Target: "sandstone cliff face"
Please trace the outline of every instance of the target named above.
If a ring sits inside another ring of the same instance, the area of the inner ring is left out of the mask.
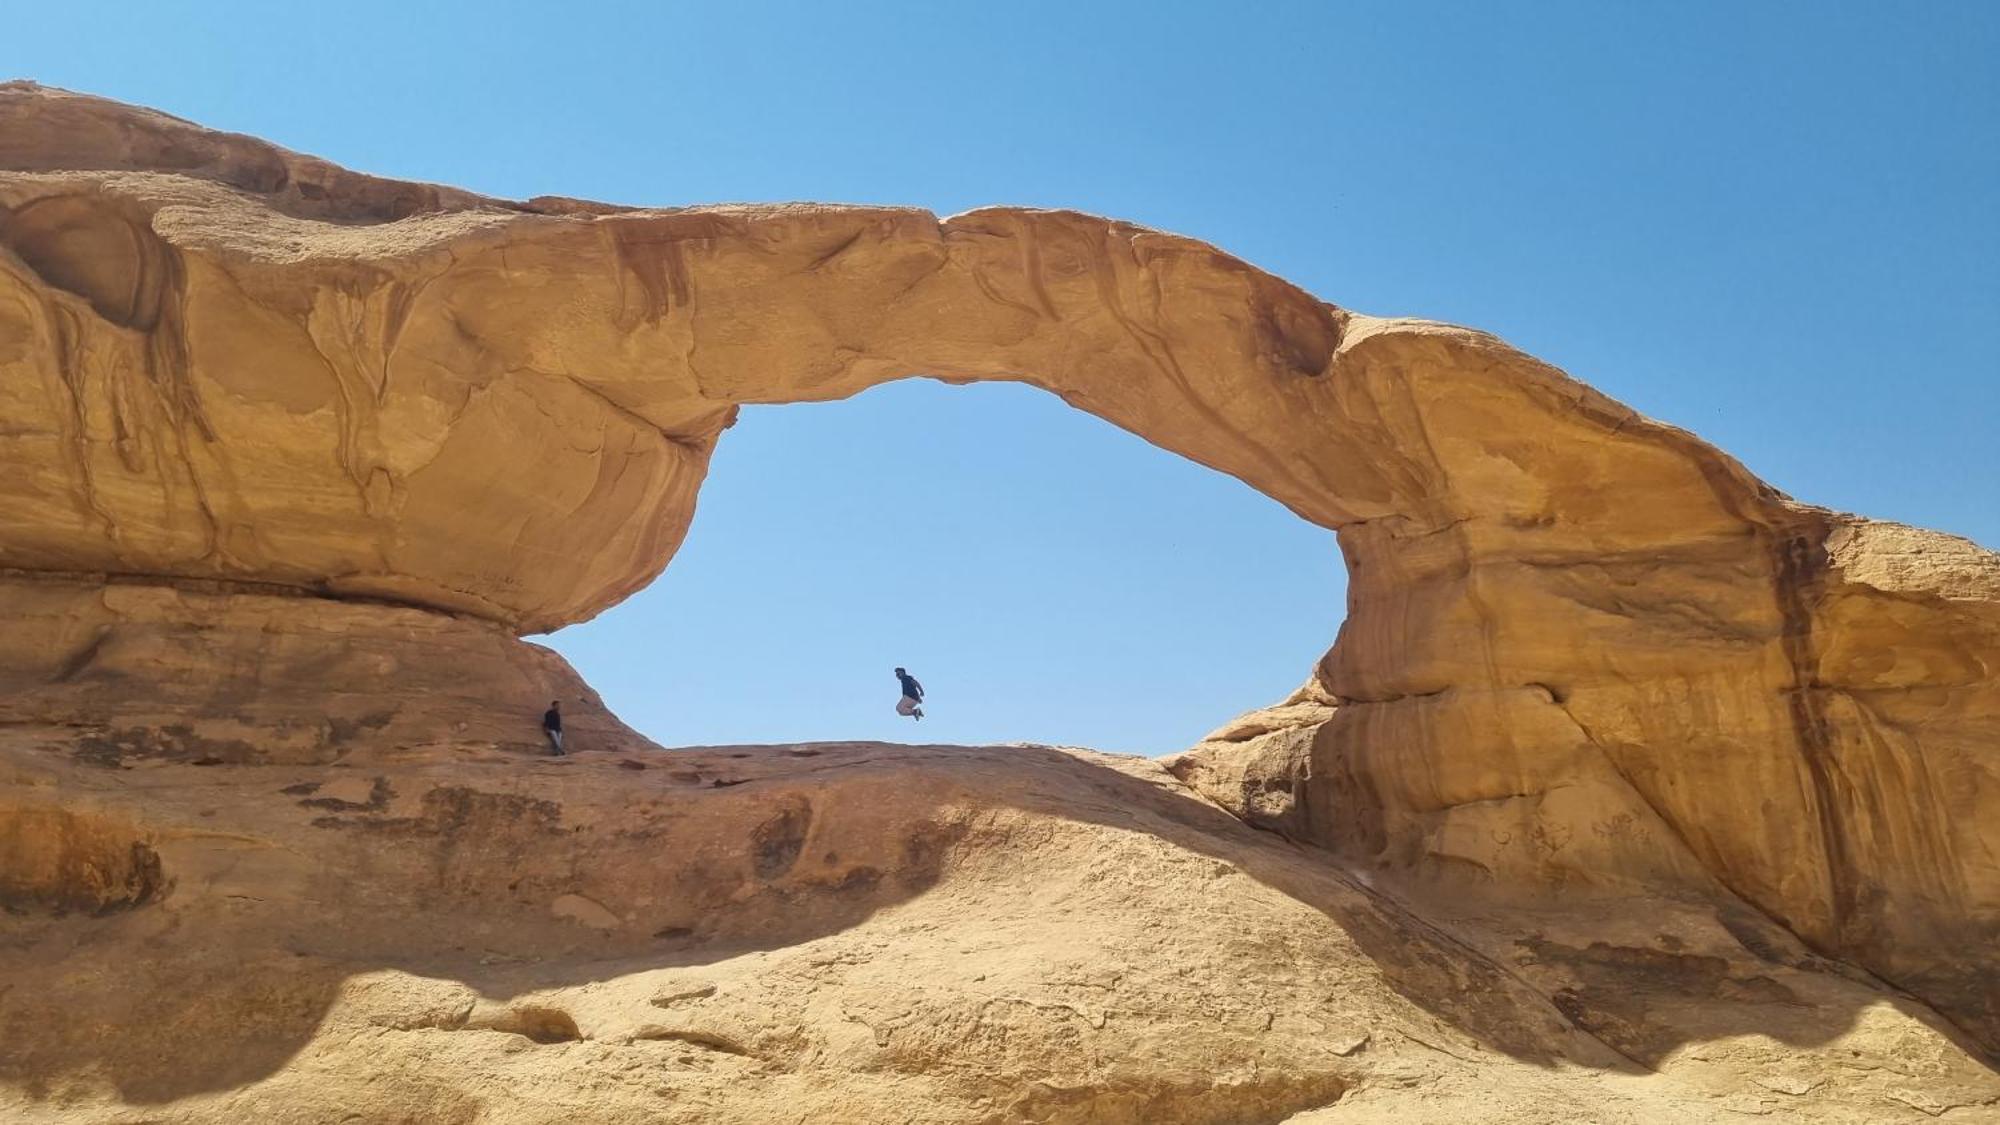
[[[119,756],[331,761],[378,724],[396,744],[419,743],[523,693],[588,698],[566,669],[510,639],[599,613],[658,574],[685,533],[709,454],[739,403],[827,400],[908,375],[1023,381],[1264,491],[1339,536],[1351,573],[1347,624],[1316,673],[1315,704],[1202,751],[1207,778],[1281,802],[1257,809],[1181,772],[1292,836],[1421,880],[1550,895],[1659,891],[1749,902],[1823,954],[1851,959],[1935,1004],[1992,1051],[2000,1036],[2000,560],[1964,541],[1795,504],[1692,435],[1648,420],[1487,335],[1432,323],[1371,318],[1334,307],[1201,243],[1084,215],[994,208],[944,220],[916,210],[808,206],[633,210],[556,199],[513,203],[371,177],[145,111],[21,84],[0,88],[0,557],[21,642],[2,642],[5,718],[99,739]],[[285,694],[323,663],[341,686],[341,704],[316,724]],[[184,681],[133,692],[151,651],[187,669]],[[464,655],[449,684],[421,658],[440,649]],[[623,730],[586,706],[608,739]]]

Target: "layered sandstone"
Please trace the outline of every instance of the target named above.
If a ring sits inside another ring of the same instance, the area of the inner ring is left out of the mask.
[[[103,759],[326,764],[388,745],[492,744],[522,737],[503,715],[524,694],[590,698],[566,668],[512,639],[599,613],[658,574],[685,532],[709,455],[739,404],[833,399],[903,376],[1024,381],[1261,490],[1338,534],[1351,574],[1347,621],[1307,693],[1206,745],[1176,772],[1253,821],[1421,883],[1543,897],[1657,893],[1749,905],[1824,956],[1848,959],[1923,997],[1993,1051],[2000,1037],[2000,559],[1964,541],[1796,504],[1693,435],[1646,419],[1485,334],[1426,322],[1372,318],[1335,307],[1199,242],[1081,214],[995,208],[941,220],[919,210],[806,206],[639,210],[553,199],[514,203],[372,177],[146,111],[18,83],[0,89],[0,582],[11,639],[0,638],[0,716],[56,748],[91,741]],[[613,745],[631,736],[590,705],[583,720]]]
[[[334,763],[352,749],[384,742],[405,746],[474,742],[540,752],[539,728],[522,718],[557,698],[564,702],[567,728],[591,747],[633,749],[651,745],[605,710],[599,697],[554,652],[521,642],[498,624],[404,607],[325,599],[211,583],[161,584],[124,580],[0,577],[0,605],[6,606],[6,628],[0,631],[0,723],[25,735],[62,742],[107,766],[152,759],[214,763]]]

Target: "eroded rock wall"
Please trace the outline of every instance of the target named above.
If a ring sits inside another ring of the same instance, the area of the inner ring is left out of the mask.
[[[164,762],[216,765],[329,764],[364,745],[483,745],[546,754],[537,734],[540,716],[551,700],[561,700],[572,746],[624,751],[652,745],[609,714],[598,697],[555,652],[521,640],[494,623],[406,607],[259,591],[221,583],[113,581],[0,575],[0,724],[82,761],[108,767]]]

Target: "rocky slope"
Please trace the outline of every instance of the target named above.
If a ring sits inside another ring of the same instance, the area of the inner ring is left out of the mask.
[[[9,913],[0,946],[0,1114],[24,1122],[827,1122],[1217,1122],[1461,1120],[1469,1105],[1495,1121],[1910,1121],[2000,1106],[2000,1077],[1971,1059],[1934,1014],[1802,946],[1742,904],[1599,895],[1539,915],[1493,899],[1427,902],[1346,874],[1331,856],[1247,828],[1146,761],[1039,747],[970,748],[825,745],[626,753],[590,750],[562,761],[474,743],[355,751],[336,764],[195,765],[154,759],[107,767],[9,733],[0,747],[0,861]]]
[[[363,979],[415,935],[453,934],[463,900],[424,913],[409,841],[467,854],[491,821],[535,825],[504,863],[524,862],[532,842],[579,880],[615,859],[591,835],[622,830],[614,789],[549,809],[413,792],[496,793],[488,768],[462,756],[526,752],[539,699],[562,697],[606,754],[644,751],[562,662],[516,637],[584,619],[647,583],[672,558],[711,454],[739,404],[849,396],[880,381],[922,375],[1028,381],[1169,449],[1232,474],[1335,530],[1352,573],[1343,631],[1308,685],[1280,707],[1234,724],[1146,784],[1180,802],[1198,792],[1292,842],[1256,844],[1362,896],[1342,870],[1360,870],[1431,912],[1470,911],[1440,957],[1475,958],[1525,993],[1506,993],[1516,1024],[1554,1006],[1560,1050],[1503,1032],[1473,1006],[1389,990],[1505,1056],[1504,1072],[1542,1091],[1605,1091],[1606,1048],[1640,1069],[1682,1063],[1683,1045],[1776,1034],[1783,1044],[1845,1042],[1820,1018],[1786,1013],[1877,1010],[1906,989],[1949,1023],[1902,999],[1898,1027],[1942,1058],[2000,1049],[2000,558],[1962,540],[1798,505],[1757,481],[1724,453],[1631,411],[1489,336],[1436,323],[1370,318],[1320,300],[1197,241],[1078,214],[995,208],[943,220],[911,209],[788,206],[637,210],[553,198],[517,203],[381,179],[156,113],[22,83],[0,86],[0,724],[22,812],[3,877],[11,1026],[66,1026],[50,1012],[98,1013],[0,1056],[35,1112],[114,1112],[120,1098],[197,1116],[313,1055],[325,1081],[360,1081],[363,1055],[284,1054],[232,1071],[231,1053],[168,1050],[188,1036],[131,1049],[225,1067],[206,1082],[154,1098],[89,1044],[120,1022],[105,996],[41,1000],[25,965],[82,966],[97,981],[134,948],[164,954],[265,896],[273,916],[241,935],[241,952],[284,948],[278,919],[328,941],[305,952],[330,984],[303,999],[273,984],[269,1004],[326,1030]],[[183,832],[175,794],[137,778],[190,779],[213,832],[321,873],[209,899],[159,842]],[[1024,1090],[1036,1072],[1009,1046],[898,1068],[840,1055],[835,1071],[872,1104],[925,1104],[950,1073]],[[1389,1097],[1386,1074],[1290,1055],[1273,1064],[1291,1093],[1245,1093],[1239,1118],[1202,1099],[1146,1112],[1189,1119],[1273,1119],[1336,1098]],[[273,795],[381,761],[438,771],[429,783],[287,794],[314,820],[268,821]],[[954,853],[973,882],[955,885],[1003,903],[1028,882],[975,887],[1011,863],[1056,880],[1065,867],[1019,841]],[[750,913],[710,938],[762,942],[759,957],[835,938],[784,934],[764,883],[729,883]],[[839,934],[942,906],[944,882],[891,903],[879,887],[826,892],[859,908]],[[1395,977],[1339,911],[1317,974]],[[536,963],[579,964],[562,927],[526,902],[484,924],[542,935]],[[510,1071],[507,1089],[624,1067],[631,1057],[590,1053]],[[1803,997],[1659,1032],[1657,1010],[1689,988],[1702,1012],[1750,1002],[1738,994]],[[1037,782],[1035,758],[970,754],[987,776],[973,806]],[[1056,1067],[1051,1087],[1101,1116],[1121,1079]],[[719,841],[743,837],[761,811],[696,786]],[[1233,892],[1212,937],[1285,928]],[[1632,932],[1533,921],[1639,902]],[[1118,913],[1171,915],[1193,884],[1061,931],[1080,943]],[[1741,960],[1837,979],[1867,1001],[1825,1000],[1803,984]],[[437,950],[436,974],[484,996],[476,960]],[[631,893],[661,902],[715,903],[673,880]],[[613,942],[622,981],[658,949]],[[884,961],[920,958],[925,939],[883,940]],[[1147,1071],[1157,1076],[1239,1057],[1200,1053]],[[1415,914],[1396,913],[1399,940],[1420,943]],[[426,984],[381,984],[384,996],[429,995]],[[73,808],[106,801],[111,829]]]

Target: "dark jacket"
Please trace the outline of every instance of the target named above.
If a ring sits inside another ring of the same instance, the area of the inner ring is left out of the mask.
[[[898,676],[904,696],[921,702],[923,698],[923,690],[920,684],[911,676],[907,674],[902,674]]]
[[[555,709],[550,709],[543,715],[542,726],[545,731],[562,731],[562,719],[559,711]]]

